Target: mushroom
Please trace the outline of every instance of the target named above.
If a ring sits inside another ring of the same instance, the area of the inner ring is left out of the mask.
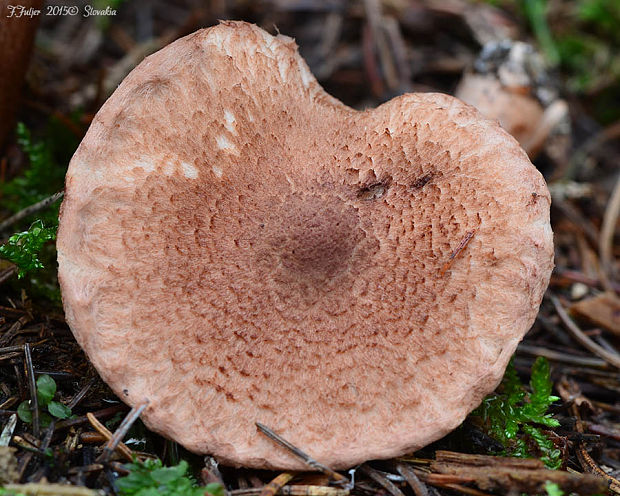
[[[567,103],[557,97],[557,92],[553,89],[541,55],[525,42],[504,41],[486,43],[474,66],[475,72],[468,72],[464,75],[455,92],[456,97],[478,109],[486,118],[498,120],[501,126],[516,139],[533,160],[543,149],[547,150],[553,160],[567,156],[570,130],[570,122]]]
[[[496,387],[518,342],[533,322],[553,265],[552,233],[549,222],[550,197],[543,178],[511,136],[466,104],[443,94],[406,94],[370,111],[354,111],[327,94],[310,73],[293,40],[242,22],[225,22],[183,38],[142,61],[101,108],[69,166],[58,234],[59,277],[68,324],[101,376],[129,406],[150,401],[142,416],[148,427],[195,452],[213,454],[223,463],[264,468],[304,469],[305,465],[256,431],[259,421],[321,462],[339,469],[370,459],[392,457],[422,447],[451,431]]]

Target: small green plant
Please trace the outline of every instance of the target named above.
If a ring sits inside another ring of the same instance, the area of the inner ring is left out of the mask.
[[[531,392],[527,391],[520,381],[512,360],[507,369],[498,393],[487,397],[473,415],[481,417],[489,435],[504,445],[506,455],[522,457],[529,457],[533,455],[528,448],[528,439],[534,442],[542,454],[541,459],[548,468],[559,469],[562,463],[561,452],[545,434],[539,426],[552,427],[559,427],[559,422],[547,413],[549,406],[560,398],[552,395],[552,383],[550,379],[549,364],[545,358],[539,356],[532,367],[530,385]]]
[[[38,405],[40,413],[39,417],[42,427],[49,425],[53,417],[57,419],[64,419],[71,416],[71,409],[62,403],[53,400],[57,390],[56,382],[49,375],[45,374],[38,377],[36,384]],[[33,418],[31,400],[25,400],[18,406],[17,413],[20,419],[27,423],[31,423]],[[45,408],[49,414],[42,411]]]
[[[208,494],[215,496],[224,496],[224,489],[220,484],[212,483],[202,487],[198,486],[193,478],[187,475],[188,465],[187,461],[181,461],[177,466],[163,467],[160,459],[148,459],[143,462],[137,461],[124,466],[130,473],[126,476],[118,479],[117,486],[120,496],[204,496]]]
[[[2,487],[0,487],[0,496],[29,496],[24,493],[20,492],[17,492],[17,493],[9,489],[6,489]]]
[[[0,257],[10,261],[18,267],[18,278],[22,278],[27,273],[44,267],[39,258],[39,254],[45,243],[52,240],[55,240],[57,227],[44,227],[42,220],[36,220],[27,231],[17,233],[11,236],[5,245],[0,246]]]
[[[547,0],[522,0],[522,7],[540,46],[550,62],[554,65],[560,61],[560,57],[547,21],[547,12],[548,4]]]
[[[559,487],[557,483],[552,483],[554,482],[547,481],[544,486],[547,496],[564,496],[564,491]]]

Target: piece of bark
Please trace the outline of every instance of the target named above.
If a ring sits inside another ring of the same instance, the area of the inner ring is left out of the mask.
[[[471,478],[480,489],[487,491],[497,491],[503,494],[519,494],[524,492],[530,494],[540,494],[545,492],[545,485],[549,482],[555,483],[567,493],[588,494],[604,493],[607,489],[607,484],[604,479],[592,474],[582,474],[539,468],[529,468],[527,463],[519,469],[520,462],[531,462],[531,460],[516,460],[508,457],[507,462],[501,462],[500,457],[480,457],[489,459],[489,465],[477,465],[482,461],[477,459],[475,465],[461,462],[451,462],[435,461],[431,463],[431,470],[438,473],[465,476]]]
[[[620,336],[620,299],[612,293],[608,292],[577,302],[569,308],[573,314],[586,319],[594,323],[595,325],[603,327],[617,336]]]
[[[449,451],[440,451],[436,452],[434,463],[455,463],[461,465],[471,466],[494,467],[498,466],[506,468],[525,469],[533,470],[536,469],[544,469],[544,465],[542,461],[533,458],[529,459],[496,456],[468,454]]]

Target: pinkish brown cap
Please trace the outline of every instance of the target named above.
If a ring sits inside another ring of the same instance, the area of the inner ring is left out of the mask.
[[[180,39],[142,62],[124,81],[99,112],[70,164],[58,238],[59,273],[68,323],[102,377],[130,406],[149,399],[143,418],[147,426],[196,452],[213,454],[225,463],[255,467],[302,469],[305,465],[258,432],[254,422],[262,422],[321,462],[339,469],[370,459],[392,457],[421,447],[447,434],[495,388],[514,349],[533,322],[553,265],[548,192],[543,179],[513,138],[496,124],[456,99],[441,94],[407,94],[372,110],[358,113],[326,94],[298,54],[294,41],[241,22],[226,22]]]

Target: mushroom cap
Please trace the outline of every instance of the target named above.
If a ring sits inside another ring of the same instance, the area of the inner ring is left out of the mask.
[[[502,127],[510,134],[523,146],[532,140],[533,136],[537,130],[544,114],[543,107],[534,96],[520,90],[516,90],[503,85],[501,81],[493,76],[473,74],[469,73],[465,75],[459,84],[455,93],[458,98],[475,107],[488,119],[497,119]]]
[[[225,22],[178,40],[140,63],[102,107],[69,165],[57,243],[60,280],[67,320],[77,339],[104,380],[129,405],[150,401],[142,416],[148,427],[199,453],[211,453],[225,463],[250,467],[304,469],[305,465],[258,432],[254,422],[261,422],[323,463],[342,469],[372,458],[389,458],[421,447],[449,433],[497,385],[518,342],[532,324],[550,276],[553,255],[549,213],[550,197],[543,179],[511,136],[466,104],[442,94],[406,94],[370,111],[357,112],[324,93],[288,37],[273,37],[257,27],[242,22]]]

